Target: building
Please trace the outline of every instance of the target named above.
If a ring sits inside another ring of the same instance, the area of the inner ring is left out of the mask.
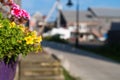
[[[44,28],[43,29],[44,23],[44,17],[43,19],[44,15],[43,17],[42,13],[38,12],[35,12],[31,17],[30,22],[30,28],[31,30],[35,30],[39,33],[41,33],[42,32]]]
[[[120,26],[119,28],[120,24],[120,13],[119,15],[120,9],[106,8],[88,8],[88,10],[84,11],[80,11],[79,14],[79,32],[81,37],[87,36],[86,37],[85,41],[86,40],[88,40],[89,36],[88,34],[92,34],[96,36],[96,37],[102,41],[106,40],[102,38],[104,37],[107,38],[103,35],[108,34],[108,38],[113,41],[115,40],[115,41],[117,40],[117,41],[120,41],[120,39],[118,40],[118,38],[117,37],[119,36],[120,37]],[[60,19],[65,19],[60,21],[64,21],[67,22],[63,25],[67,25],[67,27],[76,27],[76,11],[62,11],[61,17],[64,17]],[[76,31],[76,29],[75,28],[72,30]],[[114,31],[114,35],[112,34]],[[117,35],[116,33],[117,31]]]
[[[111,43],[116,43],[120,42],[120,13],[119,15],[120,9],[116,9],[106,8],[90,8],[88,9],[97,19],[98,17],[98,19],[100,23],[102,28],[101,29],[101,30],[103,33],[107,33],[108,35],[108,42]]]

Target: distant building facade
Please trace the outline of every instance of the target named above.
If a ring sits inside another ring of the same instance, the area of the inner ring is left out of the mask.
[[[31,30],[35,30],[39,33],[41,33],[43,30],[44,20],[43,15],[39,12],[34,13],[31,17],[30,22],[30,28]]]
[[[101,28],[101,32],[105,34],[106,32],[107,34],[107,38],[108,36],[107,41],[110,43],[116,43],[120,42],[120,16],[119,12],[120,14],[120,9],[116,9],[106,8],[89,8],[88,11],[90,11],[98,20],[100,24]]]
[[[108,37],[111,38],[110,40],[114,41],[114,40],[117,41],[115,39],[113,40],[112,39],[116,37],[120,35],[120,33],[118,35],[118,32],[120,32],[120,15],[119,12],[120,14],[120,9],[103,8],[88,8],[88,10],[84,11],[80,11],[79,14],[79,32],[81,36],[81,33],[83,38],[83,35],[87,37],[89,36],[86,34],[91,33],[100,38],[101,38],[102,41],[102,36],[103,38],[105,34],[108,34]],[[62,17],[64,18],[60,18],[65,20],[63,21],[66,21],[66,24],[63,25],[67,25],[67,27],[73,26],[76,27],[76,11],[62,11]],[[115,31],[114,33],[114,35],[116,31],[117,33],[114,37],[112,33],[108,33],[111,32],[112,32]],[[76,29],[73,30],[76,31]],[[109,36],[112,35],[112,37]],[[60,20],[62,21],[64,20]]]

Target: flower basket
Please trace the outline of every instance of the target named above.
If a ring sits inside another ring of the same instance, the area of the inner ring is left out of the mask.
[[[4,61],[0,61],[0,80],[13,80],[16,72],[16,68],[18,61],[14,62],[15,63],[5,64]]]
[[[5,2],[3,1],[5,0],[0,0],[0,3],[3,4],[4,8],[5,7],[10,9],[4,10],[3,9],[4,15],[6,10],[6,16],[3,16],[1,12],[0,15],[0,80],[13,80],[15,75],[17,63],[18,63],[18,59],[19,55],[25,56],[31,52],[36,52],[36,53],[42,50],[40,43],[42,40],[41,36],[37,36],[37,35],[36,31],[30,31],[29,28],[25,27],[23,24],[29,20],[30,18],[29,14],[24,10],[23,9],[19,9],[21,8],[11,0],[9,0]]]

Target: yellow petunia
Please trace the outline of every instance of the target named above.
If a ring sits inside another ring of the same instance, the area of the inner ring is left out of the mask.
[[[32,31],[32,36],[36,36],[37,34],[37,32],[36,31]]]
[[[42,36],[37,36],[39,37],[36,37],[35,41],[36,43],[40,43],[42,40]]]
[[[35,40],[37,36],[37,32],[36,31],[32,31],[31,37],[32,36]]]
[[[10,28],[12,28],[16,26],[16,23],[15,22],[11,22],[10,24]]]
[[[36,39],[37,36],[36,35],[32,35],[32,38],[35,39]]]
[[[20,29],[24,32],[25,31],[25,27],[23,26],[19,26]]]
[[[0,24],[0,28],[3,27],[2,24]]]
[[[24,38],[26,42],[26,44],[34,44],[34,39],[30,36]]]
[[[42,50],[41,45],[37,45],[35,49],[35,53],[37,53]]]

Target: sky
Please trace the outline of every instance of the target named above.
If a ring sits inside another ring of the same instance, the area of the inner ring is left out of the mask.
[[[43,15],[47,15],[50,11],[52,7],[56,1],[57,0],[22,0],[22,8],[26,10],[31,14],[36,13],[34,12],[39,12],[43,14]],[[100,8],[120,8],[120,0],[78,0],[79,2],[80,10],[87,10],[88,7],[94,7],[97,8],[95,7]],[[69,0],[60,0],[62,5],[62,9],[65,10],[76,10],[76,6],[77,0],[71,0],[73,4],[73,6],[69,7],[66,5],[68,1]],[[52,19],[53,18],[54,19],[56,14],[56,10],[53,14],[54,15],[50,18]]]

